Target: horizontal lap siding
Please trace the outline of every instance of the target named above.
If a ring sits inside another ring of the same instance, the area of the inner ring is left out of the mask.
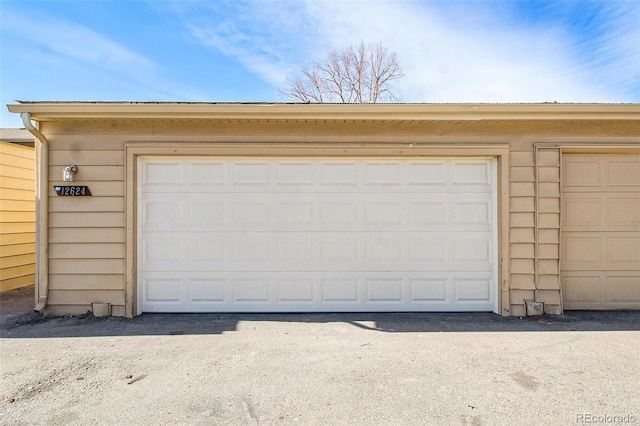
[[[83,313],[91,309],[91,302],[111,303],[113,315],[124,315],[125,295],[125,186],[124,147],[125,139],[117,135],[102,136],[89,134],[71,135],[55,133],[49,137],[50,144],[48,172],[49,226],[49,290],[48,313]],[[81,197],[58,196],[52,186],[69,184],[62,181],[63,169],[68,164],[78,165],[75,184],[88,186],[92,195]]]
[[[549,313],[560,313],[559,290],[559,265],[560,185],[560,153],[559,148],[535,150],[533,143],[529,145],[522,144],[511,151],[510,176],[511,185],[510,206],[510,281],[511,315],[525,315],[525,301],[545,301],[545,311]]]
[[[535,297],[535,166],[533,146],[510,152],[510,179],[511,185],[510,208],[510,236],[509,240],[510,250],[510,310],[512,315],[524,315],[524,300],[533,301]]]
[[[33,284],[35,279],[35,156],[33,148],[0,142],[0,291],[7,290]]]
[[[545,303],[545,312],[555,314],[561,313],[560,290],[560,216],[561,212],[560,205],[561,185],[560,181],[561,169],[561,151],[559,147],[541,147],[537,149],[536,170],[538,187],[536,200],[537,222],[537,265],[536,274],[538,294],[537,300]]]

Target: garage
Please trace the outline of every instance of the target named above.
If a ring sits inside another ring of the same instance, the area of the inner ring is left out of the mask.
[[[497,182],[495,158],[383,157],[273,157],[175,156],[141,156],[137,157],[137,312],[356,312],[429,311],[497,311]]]
[[[78,315],[97,309],[98,313],[131,318],[143,313],[218,312],[493,312],[506,316],[526,316],[528,302],[538,302],[542,313],[556,315],[567,309],[640,309],[640,104],[304,104],[188,102],[32,102],[10,104],[9,110],[20,115],[37,142],[37,233],[35,310],[50,315]],[[70,165],[76,172],[72,179],[64,173]]]
[[[611,154],[601,153],[568,153],[563,155],[562,174],[562,202],[563,206],[561,272],[562,292],[566,309],[640,309],[640,154],[628,153]]]

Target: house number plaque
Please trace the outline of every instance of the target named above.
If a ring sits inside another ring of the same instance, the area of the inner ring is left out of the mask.
[[[58,196],[91,196],[92,194],[87,186],[54,186],[55,191]]]

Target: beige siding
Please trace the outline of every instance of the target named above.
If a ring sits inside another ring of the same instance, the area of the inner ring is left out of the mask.
[[[125,250],[124,140],[116,136],[107,137],[107,149],[96,149],[96,145],[86,143],[81,150],[62,142],[66,141],[66,137],[52,136],[50,140],[48,175],[50,183],[48,189],[49,211],[49,296],[47,312],[54,313],[83,313],[89,311],[93,302],[109,302],[112,306],[112,315],[123,315],[125,302],[124,266]],[[88,186],[93,196],[87,197],[59,197],[53,189],[53,185],[65,185],[62,180],[63,168],[68,164],[79,165],[75,184]],[[81,140],[94,140],[95,135],[83,134]]]
[[[34,284],[35,274],[35,172],[34,168],[35,160],[33,148],[7,143],[0,141],[0,291],[7,290],[27,285]]]
[[[524,302],[535,300],[535,168],[533,145],[530,150],[522,151],[511,151],[511,165],[510,176],[511,186],[510,209],[510,304],[510,311],[512,315],[525,315]]]
[[[545,302],[545,312],[556,314],[561,313],[559,251],[560,253],[560,183],[561,149],[557,147],[551,147],[541,146],[536,149],[536,179],[538,187],[536,193],[536,232],[537,236],[536,245],[536,275],[537,301]]]

